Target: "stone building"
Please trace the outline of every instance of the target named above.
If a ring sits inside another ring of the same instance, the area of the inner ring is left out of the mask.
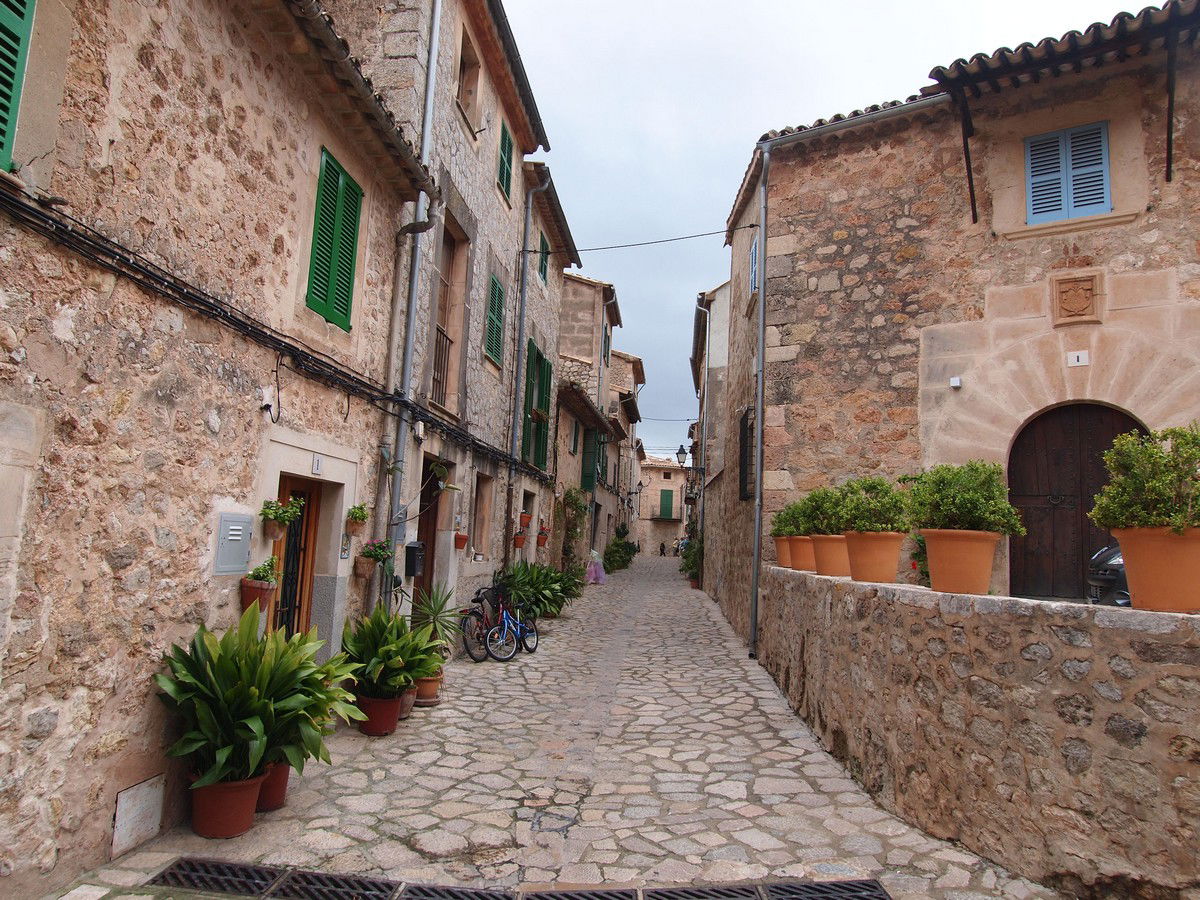
[[[524,157],[548,142],[500,3],[444,2],[437,30],[427,1],[387,13],[333,0],[339,29],[317,3],[112,0],[104,3],[21,2],[22,84],[0,86],[0,346],[0,655],[0,834],[0,894],[35,896],[145,839],[186,812],[184,771],[163,756],[172,735],[150,681],[169,645],[188,640],[199,622],[221,629],[237,619],[239,576],[274,553],[283,573],[267,618],[291,631],[314,626],[335,650],[343,620],[370,605],[376,589],[350,576],[361,541],[343,527],[351,505],[366,504],[377,537],[395,520],[401,542],[423,538],[429,551],[425,577],[468,590],[512,555],[511,533],[521,509],[544,519],[553,495],[550,455],[563,268],[579,261],[548,169]],[[266,499],[303,497],[303,516],[278,543],[262,536],[257,514]],[[428,492],[434,462],[443,463],[458,492]],[[451,534],[460,527],[473,535],[474,547],[455,553]],[[392,470],[400,472],[395,515],[388,514]]]
[[[1197,203],[1199,67],[1191,42],[1175,42],[1197,19],[1195,2],[1171,2],[1166,9],[1088,29],[1087,39],[1042,40],[1034,50],[1002,51],[934,69],[920,96],[764,136],[747,170],[728,223],[732,254],[726,412],[722,422],[724,460],[740,469],[713,490],[723,507],[707,563],[726,573],[714,586],[727,604],[746,605],[753,509],[754,376],[759,258],[765,267],[766,365],[763,480],[765,516],[812,488],[866,474],[903,475],[937,463],[981,458],[1007,466],[1012,494],[1031,533],[998,552],[992,590],[1031,596],[1082,597],[1085,562],[1109,538],[1085,519],[1104,472],[1098,456],[1121,431],[1185,424],[1200,416],[1200,269],[1191,218]],[[770,150],[765,248],[761,246],[759,221],[764,149]]]
[[[723,431],[726,406],[726,376],[730,324],[729,281],[698,296],[693,325],[692,351],[689,361],[694,386],[698,400],[698,420],[689,427],[690,450],[693,462],[693,492],[696,497],[696,521],[698,530],[702,535],[709,517],[719,520],[723,514],[723,495],[717,487],[725,470],[724,441]],[[716,571],[708,572],[705,565],[701,573],[703,582],[705,576],[720,577]]]
[[[641,464],[641,487],[638,497],[637,539],[646,554],[658,554],[661,544],[665,544],[667,555],[672,554],[674,542],[685,535],[685,504],[689,470],[673,460],[648,455]]]

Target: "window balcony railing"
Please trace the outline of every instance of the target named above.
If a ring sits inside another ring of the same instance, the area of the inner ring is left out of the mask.
[[[445,408],[446,404],[449,378],[449,366],[453,341],[441,325],[437,325],[434,345],[433,368],[431,398],[433,402]]]

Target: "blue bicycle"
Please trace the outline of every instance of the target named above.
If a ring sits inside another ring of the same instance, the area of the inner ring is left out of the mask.
[[[520,608],[511,611],[507,603],[502,600],[500,606],[500,620],[489,629],[485,637],[485,645],[487,654],[497,661],[503,662],[511,660],[516,654],[519,647],[530,653],[536,652],[539,637],[535,619],[531,617],[523,622]]]

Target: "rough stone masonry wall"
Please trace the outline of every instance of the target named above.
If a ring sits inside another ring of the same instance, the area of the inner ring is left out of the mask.
[[[955,840],[1027,877],[1085,896],[1178,897],[1177,889],[1200,886],[1196,846],[1200,817],[1200,623],[1191,616],[1009,598],[946,595],[915,587],[865,584],[772,568],[764,569],[758,657],[826,746],[884,806],[934,835]],[[742,609],[730,619],[744,635],[748,622]]]

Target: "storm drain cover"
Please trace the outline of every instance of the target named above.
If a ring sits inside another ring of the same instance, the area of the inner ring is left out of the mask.
[[[848,900],[890,900],[890,895],[877,880],[858,880],[857,881],[793,882],[764,885],[763,888],[768,900]]]
[[[760,900],[757,888],[751,884],[707,886],[649,889],[643,890],[644,900]]]
[[[194,890],[253,896],[262,894],[272,886],[286,870],[282,868],[199,858],[180,858],[151,879],[148,884],[185,888]]]
[[[274,898],[298,898],[302,900],[389,900],[400,887],[399,883],[377,878],[302,870],[289,873],[267,896]]]
[[[636,889],[595,889],[587,890],[542,891],[528,892],[522,894],[522,900],[637,900],[638,893]]]
[[[504,891],[496,891],[444,886],[406,885],[401,895],[402,900],[512,900],[512,894]]]

